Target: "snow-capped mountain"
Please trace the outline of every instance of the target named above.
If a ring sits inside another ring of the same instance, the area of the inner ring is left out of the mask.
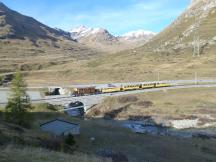
[[[85,26],[82,26],[75,28],[70,31],[71,35],[72,38],[75,39],[79,39],[77,40],[84,38],[89,38],[91,37],[95,39],[97,36],[98,38],[98,40],[104,39],[105,40],[109,40],[113,41],[115,38],[114,36],[109,33],[106,29],[100,28],[89,28]],[[99,38],[100,37],[102,38]]]
[[[80,26],[80,27],[75,28],[70,31],[71,35],[72,38],[77,39],[79,38],[87,35],[90,34],[91,30],[92,32],[92,28],[88,28],[84,26]]]
[[[142,30],[139,30],[135,31],[129,32],[120,37],[121,38],[127,41],[140,41],[144,40],[142,41],[147,41],[156,35],[156,33],[149,31]]]
[[[94,36],[100,34],[104,34],[110,38],[114,39],[113,38],[116,36],[114,36],[107,31],[106,29],[100,28],[89,28],[85,26],[81,25],[83,26],[80,26],[71,30],[70,32],[73,39],[79,39],[85,37]],[[151,31],[139,30],[136,31],[133,31],[126,33],[121,36],[116,37],[116,39],[119,38],[119,39],[123,39],[127,41],[136,41],[145,40],[145,41],[151,38],[157,34]]]
[[[155,33],[148,31],[140,30],[127,33],[121,36],[115,36],[111,34],[108,30],[101,28],[89,28],[85,26],[80,26],[76,28],[75,28],[70,31],[72,39],[76,39],[77,41],[90,46],[93,47],[107,50],[111,50],[115,49],[122,50],[136,47],[144,44],[145,43],[154,36],[155,36]]]

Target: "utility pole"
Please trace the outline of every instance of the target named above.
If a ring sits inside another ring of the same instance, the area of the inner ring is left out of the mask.
[[[194,14],[195,18],[194,31],[193,46],[193,57],[197,57],[195,56],[199,57],[200,55],[200,20],[199,13],[196,13]]]

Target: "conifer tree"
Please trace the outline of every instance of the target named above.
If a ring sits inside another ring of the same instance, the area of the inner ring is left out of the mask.
[[[17,72],[15,75],[14,79],[12,80],[11,87],[11,93],[8,99],[8,102],[6,106],[6,120],[9,122],[20,125],[21,126],[29,126],[28,113],[27,113],[30,108],[31,110],[31,106],[30,99],[27,93],[26,92],[26,88],[27,86],[24,81],[20,72]]]

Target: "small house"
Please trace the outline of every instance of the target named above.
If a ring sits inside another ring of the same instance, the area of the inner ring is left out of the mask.
[[[70,122],[58,119],[56,119],[45,123],[41,125],[40,126],[41,130],[43,130],[43,131],[51,133],[57,136],[66,136],[70,134],[75,135],[79,135],[80,133],[80,125],[75,123]]]

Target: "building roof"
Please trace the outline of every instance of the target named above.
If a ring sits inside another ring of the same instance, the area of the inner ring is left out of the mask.
[[[66,121],[60,119],[56,119],[45,123],[41,125],[40,124],[41,129],[45,131],[50,132],[56,135],[61,135],[65,133],[67,131],[69,131],[77,128],[78,126],[79,128],[79,124],[74,123]]]

